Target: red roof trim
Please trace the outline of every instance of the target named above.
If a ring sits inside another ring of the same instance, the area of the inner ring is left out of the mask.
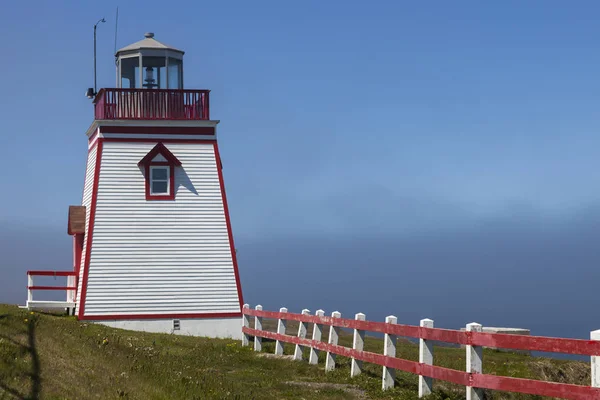
[[[149,165],[155,157],[160,153],[171,165],[180,166],[182,165],[180,161],[166,148],[162,142],[159,142],[146,156],[139,161],[138,165],[140,166],[145,165]]]

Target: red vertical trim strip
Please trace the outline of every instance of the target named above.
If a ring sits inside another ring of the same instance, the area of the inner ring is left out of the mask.
[[[150,164],[146,164],[144,167],[145,173],[145,195],[147,201],[150,197]]]
[[[173,200],[175,197],[175,170],[176,166],[174,165],[169,165],[170,177],[169,186],[170,184],[169,191],[169,195]]]
[[[99,178],[101,162],[101,158],[103,147],[103,139],[99,137],[98,141],[96,159],[92,197],[90,207],[90,218],[87,232],[86,233],[86,256],[84,266],[84,272],[82,280],[82,292],[80,298],[80,302],[78,305],[78,318],[82,318],[84,316],[86,295],[89,271],[93,233],[94,227],[96,206],[98,193]]]
[[[218,173],[219,180],[226,221],[231,252],[238,295],[241,310],[243,306],[243,297],[239,275],[237,259],[234,242],[228,207],[221,165],[221,161],[217,143],[212,144],[214,147],[216,166]]]
[[[78,279],[81,266],[82,246],[83,248],[84,238],[84,234],[75,234],[73,239],[74,241],[74,259],[75,257],[74,270],[77,275],[76,274],[77,279]]]

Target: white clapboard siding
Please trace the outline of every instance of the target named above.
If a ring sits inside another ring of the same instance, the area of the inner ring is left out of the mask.
[[[136,164],[156,145],[152,143],[105,142],[102,154],[92,248],[85,305],[85,316],[115,315],[241,312],[213,144],[166,144],[167,148],[181,161],[182,166],[175,169],[175,201],[146,201],[144,171]]]
[[[95,168],[96,164],[97,146],[95,146],[89,151],[88,156],[84,188],[82,201],[82,205],[86,207],[85,234],[81,256],[81,260],[76,299],[77,304],[80,304],[81,291],[83,279],[84,267],[87,250],[87,238],[91,208],[91,202],[93,189]]]

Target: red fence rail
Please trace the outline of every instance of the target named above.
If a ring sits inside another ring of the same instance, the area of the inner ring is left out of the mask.
[[[516,378],[484,374],[480,372],[466,372],[364,351],[360,348],[349,348],[337,345],[337,338],[326,343],[320,340],[314,340],[303,338],[299,329],[299,337],[287,335],[279,329],[277,333],[262,330],[262,317],[281,321],[297,321],[303,324],[311,323],[323,326],[355,329],[355,342],[358,333],[367,331],[386,334],[386,344],[389,335],[466,345],[467,352],[480,351],[482,346],[511,349],[585,355],[592,356],[592,381],[598,381],[594,376],[594,363],[598,363],[598,368],[600,372],[600,360],[595,357],[600,355],[600,341],[505,334],[496,334],[471,331],[462,331],[350,319],[283,312],[262,311],[260,305],[254,311],[245,305],[243,310],[244,318],[243,335],[244,345],[249,345],[249,336],[255,336],[255,350],[260,350],[259,338],[266,338],[310,348],[383,366],[385,368],[404,371],[433,379],[443,380],[465,386],[477,392],[486,389],[530,394],[577,400],[586,400],[600,398],[600,387],[595,387]],[[249,327],[249,316],[255,316],[255,330]],[[385,380],[382,387],[386,389]]]
[[[27,271],[27,275],[30,276],[76,276],[76,272],[72,271],[51,271],[46,270],[42,271]]]
[[[95,107],[95,119],[100,120],[209,120],[209,90],[157,89],[138,89],[104,88],[99,91],[94,101]]]

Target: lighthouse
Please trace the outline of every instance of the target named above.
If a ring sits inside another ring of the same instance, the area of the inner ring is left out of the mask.
[[[150,32],[143,39],[116,51],[116,88],[101,88],[93,94],[94,119],[87,132],[88,152],[81,206],[70,207],[69,232],[74,238],[75,314],[79,320],[87,320],[123,329],[213,337],[240,337],[242,294],[217,138],[218,121],[210,118],[209,90],[186,89],[184,85],[184,51],[161,43]]]

